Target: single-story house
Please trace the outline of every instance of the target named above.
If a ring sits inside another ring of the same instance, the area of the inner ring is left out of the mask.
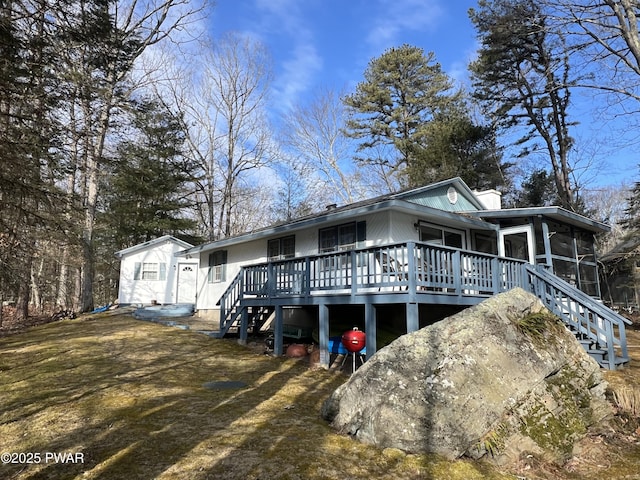
[[[215,323],[218,337],[235,331],[244,342],[250,329],[258,329],[269,321],[274,331],[274,353],[282,354],[283,338],[310,333],[319,344],[322,364],[328,364],[330,339],[351,326],[366,332],[366,353],[368,357],[395,336],[414,331],[502,291],[518,286],[534,292],[551,310],[560,315],[598,361],[609,369],[628,361],[623,318],[601,305],[594,235],[608,230],[608,226],[559,207],[502,209],[499,191],[473,192],[459,177],[422,187],[341,206],[329,205],[325,211],[259,230],[186,248],[176,253],[179,262],[198,262],[196,310],[200,316]]]
[[[197,285],[199,265],[198,259],[187,259],[175,256],[177,253],[194,246],[170,235],[166,235],[116,252],[116,256],[121,259],[119,282],[119,295],[118,300],[120,305],[142,305],[155,304],[196,303]]]

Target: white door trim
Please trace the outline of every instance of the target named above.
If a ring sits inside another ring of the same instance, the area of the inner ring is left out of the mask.
[[[196,303],[197,295],[198,269],[198,264],[191,262],[181,262],[177,264],[177,276],[176,299],[176,303]],[[181,275],[184,267],[191,267],[192,275],[188,278],[192,279],[192,291],[182,292],[181,296],[181,287],[183,288],[188,285],[183,281],[184,277]],[[185,295],[189,297],[188,299],[183,298]]]
[[[510,227],[502,229],[498,232],[498,254],[503,257],[506,256],[505,241],[505,237],[510,235],[522,233],[526,233],[527,242],[528,258],[529,263],[535,264],[534,239],[533,225],[524,225],[522,226]]]

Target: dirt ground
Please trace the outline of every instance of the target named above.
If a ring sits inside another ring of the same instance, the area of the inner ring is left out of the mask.
[[[334,432],[319,415],[321,403],[347,376],[310,367],[306,361],[265,356],[260,342],[245,348],[230,340],[216,340],[196,332],[133,319],[129,314],[116,311],[24,328],[4,322],[0,336],[0,454],[11,454],[0,463],[0,479],[262,479],[532,479],[640,479],[640,329],[630,328],[627,335],[632,360],[626,368],[615,372],[604,372],[613,392],[619,392],[616,415],[593,431],[580,443],[575,456],[564,465],[555,465],[533,456],[524,456],[518,464],[499,468],[490,462],[450,461],[431,455],[409,455],[397,450],[372,448]]]

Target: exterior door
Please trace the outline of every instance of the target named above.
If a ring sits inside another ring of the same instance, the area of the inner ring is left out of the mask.
[[[177,292],[177,303],[189,303],[196,304],[197,284],[197,264],[193,263],[178,263]]]
[[[523,226],[513,227],[502,229],[498,235],[498,252],[500,256],[518,259],[525,260],[532,264],[535,264],[535,257],[533,235],[533,230],[531,226],[527,225]]]

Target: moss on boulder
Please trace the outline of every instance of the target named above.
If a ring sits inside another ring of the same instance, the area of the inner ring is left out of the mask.
[[[604,395],[606,386],[597,363],[591,359],[573,335],[532,295],[521,289],[514,289],[411,334],[404,335],[379,351],[324,403],[321,414],[338,430],[366,443],[413,452],[433,452],[452,459],[466,456],[474,458],[489,457],[502,462],[529,450],[560,462],[569,457],[576,442],[586,434],[587,428],[612,413]]]

